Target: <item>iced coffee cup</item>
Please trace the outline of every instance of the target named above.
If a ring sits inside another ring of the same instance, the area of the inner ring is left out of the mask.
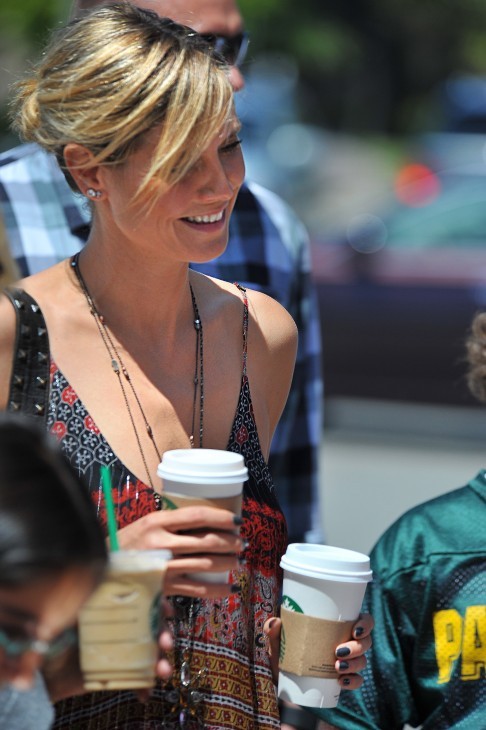
[[[158,642],[160,615],[160,599],[167,563],[172,556],[168,550],[119,550],[110,554],[109,565],[105,579],[81,610],[79,620],[80,663],[86,691],[134,689],[154,686],[156,665],[159,653]]]
[[[351,638],[352,628],[359,615],[367,584],[372,578],[368,556],[354,551],[328,546],[296,543],[289,545],[280,563],[284,573],[281,613],[282,625],[279,666],[278,694],[280,698],[299,705],[317,708],[336,707],[340,694],[340,687],[335,669],[335,651],[337,646]]]
[[[166,451],[156,472],[162,481],[161,493],[163,509],[176,509],[182,507],[196,505],[204,505],[226,509],[240,516],[241,512],[243,486],[248,477],[248,472],[242,455],[224,450],[196,448],[197,449],[178,449]],[[195,580],[209,582],[227,582],[229,573],[205,573],[190,574]]]

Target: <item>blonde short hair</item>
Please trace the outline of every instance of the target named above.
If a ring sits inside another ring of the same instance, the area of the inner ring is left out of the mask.
[[[123,2],[95,9],[85,16],[73,20],[54,35],[44,54],[28,76],[17,85],[12,105],[13,127],[25,141],[35,141],[46,150],[55,154],[71,185],[76,186],[65,169],[63,152],[65,145],[71,142],[83,145],[94,154],[94,164],[118,164],[124,162],[146,133],[155,127],[160,127],[160,136],[153,152],[152,163],[139,189],[140,194],[154,178],[172,185],[181,179],[194,164],[231,115],[233,94],[223,61],[213,53],[206,42],[194,31],[153,13]]]

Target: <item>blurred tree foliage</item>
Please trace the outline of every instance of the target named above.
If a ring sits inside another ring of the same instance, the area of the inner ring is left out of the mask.
[[[427,126],[439,126],[440,120],[435,103],[438,84],[456,74],[486,74],[486,2],[482,0],[299,0],[239,0],[252,40],[250,56],[268,52],[293,55],[298,64],[301,81],[300,111],[306,120],[332,128],[355,132],[407,133]],[[3,0],[0,4],[0,124],[0,136],[7,131],[5,104],[9,85],[20,75],[28,60],[34,58],[44,43],[49,30],[68,15],[71,0]]]
[[[70,5],[69,0],[23,0],[19,2],[4,2],[0,8],[0,17],[3,40],[9,39],[24,41],[31,47],[36,47],[43,43],[48,29],[53,26],[62,18],[67,17]]]
[[[0,78],[0,138],[4,138],[6,147],[8,137],[7,100],[10,86],[19,78],[29,61],[36,58],[44,44],[50,30],[68,15],[71,4],[70,0],[0,0],[0,67],[2,71]]]
[[[252,37],[252,50],[255,55],[262,51],[284,51],[296,57],[299,67],[303,92],[301,100],[303,114],[306,119],[329,127],[356,132],[361,131],[405,133],[429,126],[440,126],[440,110],[437,104],[437,89],[444,80],[459,74],[486,74],[486,3],[482,0],[300,0],[241,0],[240,4]]]

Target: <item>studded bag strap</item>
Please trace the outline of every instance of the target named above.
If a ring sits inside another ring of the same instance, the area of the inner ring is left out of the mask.
[[[16,339],[9,395],[8,410],[14,412],[21,412],[41,423],[46,424],[49,392],[50,358],[49,340],[45,321],[40,307],[31,296],[21,289],[11,288],[4,291],[13,304],[17,317]]]

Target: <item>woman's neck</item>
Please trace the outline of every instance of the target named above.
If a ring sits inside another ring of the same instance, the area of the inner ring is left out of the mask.
[[[133,339],[136,333],[147,342],[159,337],[162,330],[166,343],[175,338],[180,327],[190,321],[192,314],[192,306],[189,283],[189,266],[184,263],[168,265],[160,260],[160,256],[148,256],[146,250],[139,254],[131,249],[118,250],[114,252],[107,247],[88,243],[79,256],[79,269],[96,307],[110,328],[122,342]]]

